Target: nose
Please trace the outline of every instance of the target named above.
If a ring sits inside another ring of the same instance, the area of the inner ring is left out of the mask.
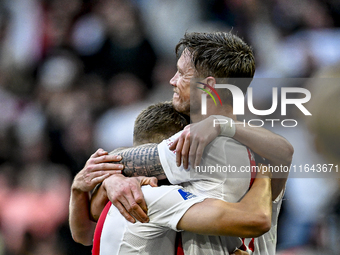
[[[178,70],[175,75],[170,79],[170,83],[172,86],[176,86],[177,82],[178,74]]]

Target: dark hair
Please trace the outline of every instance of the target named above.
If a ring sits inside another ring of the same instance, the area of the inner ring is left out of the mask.
[[[137,145],[147,143],[159,143],[163,140],[169,137],[182,130],[185,126],[189,124],[188,117],[180,113],[173,108],[172,102],[162,102],[150,106],[143,110],[138,116],[135,121],[133,138],[134,136],[134,145]]]
[[[252,48],[245,43],[241,38],[229,32],[222,32],[200,33],[195,32],[191,33],[186,33],[176,46],[176,54],[178,59],[186,48],[191,56],[193,65],[199,78],[204,77],[212,76],[216,78],[228,78],[228,82],[233,84],[230,80],[237,80],[232,78],[249,78],[247,84],[238,87],[244,92],[245,92],[255,72],[255,59],[253,53]]]

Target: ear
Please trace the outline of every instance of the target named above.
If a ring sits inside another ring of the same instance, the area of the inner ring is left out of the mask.
[[[207,83],[210,87],[215,88],[216,83],[216,79],[214,77],[210,76],[206,78],[206,85]],[[210,89],[209,90],[212,92]]]

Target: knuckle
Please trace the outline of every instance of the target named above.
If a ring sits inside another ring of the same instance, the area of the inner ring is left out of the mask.
[[[134,212],[133,211],[133,210],[132,206],[128,205],[127,204],[126,208],[125,208],[128,213]]]
[[[139,196],[135,198],[136,203],[139,204],[143,202],[143,201],[142,197]]]
[[[117,208],[118,200],[118,199],[116,195],[111,196],[111,199],[110,199],[113,205],[114,204]]]
[[[137,203],[133,202],[130,207],[130,210],[133,211],[137,210],[139,206],[138,205]]]

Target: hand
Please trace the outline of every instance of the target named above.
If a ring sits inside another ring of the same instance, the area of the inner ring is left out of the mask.
[[[248,252],[237,249],[233,254],[230,255],[249,255],[249,253]]]
[[[104,180],[103,185],[109,199],[112,203],[126,219],[132,223],[135,223],[137,220],[143,223],[150,221],[147,215],[147,207],[140,187],[143,185],[149,185],[155,187],[157,186],[157,179],[154,177],[131,177],[129,178],[122,175],[113,175],[108,178]]]
[[[200,163],[203,153],[205,147],[220,134],[220,125],[214,125],[214,116],[209,116],[209,117],[197,123],[187,125],[184,129],[182,133],[174,142],[170,147],[171,150],[176,150],[176,163],[179,168],[183,160],[183,167],[187,170],[190,161],[193,167],[198,166]]]
[[[122,170],[125,167],[121,164],[110,163],[113,162],[118,162],[122,159],[121,156],[113,155],[108,155],[108,153],[102,149],[98,149],[95,153],[91,155],[91,156],[86,163],[84,167],[75,177],[72,186],[73,189],[78,190],[82,192],[88,192],[94,189],[97,184],[102,182],[104,179],[113,174],[121,174]]]

